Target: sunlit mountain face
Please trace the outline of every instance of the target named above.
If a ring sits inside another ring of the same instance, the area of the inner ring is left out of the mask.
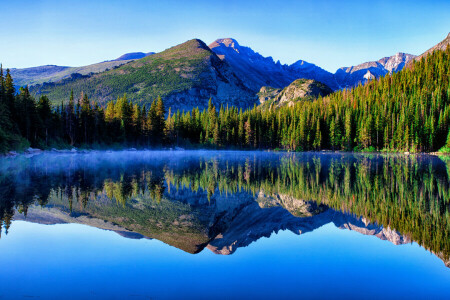
[[[432,252],[449,266],[450,242],[450,203],[448,162],[433,156],[365,155],[318,153],[287,154],[256,152],[171,151],[157,152],[122,151],[118,152],[92,152],[84,154],[52,153],[41,154],[30,157],[2,158],[0,166],[0,214],[3,238],[16,235],[10,223],[16,220],[44,224],[78,223],[116,232],[126,238],[137,239],[156,239],[189,253],[208,251],[224,255],[233,254],[243,247],[254,247],[262,237],[269,237],[282,231],[289,231],[302,236],[330,223],[337,228],[354,231],[389,241],[396,245],[415,242]]]

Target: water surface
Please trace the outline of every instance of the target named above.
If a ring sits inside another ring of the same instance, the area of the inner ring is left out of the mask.
[[[172,151],[160,152],[120,151],[122,152],[51,153],[0,159],[0,216],[2,227],[0,243],[0,299],[38,297],[42,299],[79,298],[105,299],[212,298],[303,298],[446,298],[450,293],[450,216],[449,167],[447,161],[434,156],[369,155],[304,153],[298,154],[255,152]]]

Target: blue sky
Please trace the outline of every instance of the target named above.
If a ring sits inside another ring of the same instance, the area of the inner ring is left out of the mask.
[[[313,63],[333,72],[339,67],[353,65],[402,52],[420,54],[444,38],[450,31],[450,1],[323,1],[319,0],[309,1],[243,1],[179,1],[107,0],[103,1],[83,0],[74,1],[62,0],[18,0],[12,1],[0,0],[0,12],[2,23],[0,27],[0,62],[7,67],[27,67],[48,64],[79,66],[115,58],[127,52],[158,52],[193,38],[200,38],[208,44],[218,38],[233,37],[242,45],[248,46],[265,56],[270,56],[284,63],[292,63],[300,59]]]

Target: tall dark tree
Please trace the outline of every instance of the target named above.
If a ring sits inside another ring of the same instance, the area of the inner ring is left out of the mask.
[[[47,96],[41,96],[37,104],[37,112],[42,124],[42,134],[40,135],[44,136],[45,144],[45,146],[48,146],[49,142],[49,133],[53,128],[54,124],[53,115],[51,107],[50,102]]]

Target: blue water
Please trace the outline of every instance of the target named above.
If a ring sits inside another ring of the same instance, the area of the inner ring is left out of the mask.
[[[51,222],[38,213],[44,210],[33,202],[29,204],[28,218],[21,217],[20,205],[16,203],[15,220],[10,225],[6,236],[4,225],[0,242],[0,299],[226,299],[300,299],[362,299],[450,299],[450,268],[446,267],[442,259],[414,241],[398,245],[373,235],[365,235],[353,230],[338,227],[330,220],[299,235],[292,230],[271,230],[270,237],[254,232],[269,225],[255,216],[261,210],[250,201],[247,207],[255,217],[249,221],[250,231],[243,235],[235,235],[238,247],[229,255],[218,255],[203,245],[199,253],[193,254],[152,237],[137,239],[124,237],[115,232],[86,225],[54,221],[52,225],[41,224]],[[120,214],[143,209],[132,201],[149,201],[131,193],[126,204],[111,204],[99,196],[91,196],[86,208],[74,208],[72,213],[51,194],[42,207],[57,209],[67,216],[77,217],[84,214],[98,215],[99,208],[117,205]],[[200,200],[174,200],[177,194],[173,186],[169,193],[166,180],[163,197],[175,201],[186,201],[186,207],[201,209],[202,214],[216,211],[228,201],[241,201],[220,198],[217,190],[207,203],[205,194],[200,194]],[[126,180],[127,174],[125,170],[118,177],[109,171],[86,185],[87,191],[102,190],[102,180]],[[294,217],[287,212],[281,216],[292,218],[291,223],[300,218],[308,224],[325,213],[313,212],[313,217]],[[358,222],[358,217],[336,211],[337,216],[348,218],[348,222],[366,228]],[[179,164],[166,163],[165,167],[178,174],[186,174],[187,169],[178,169]],[[221,229],[220,234],[230,234],[240,226],[228,220],[227,229]],[[32,158],[25,167],[27,175],[37,168],[32,162],[41,158]],[[219,164],[217,174],[224,172],[235,159],[231,159],[223,169]],[[248,245],[240,244],[244,236],[254,236]],[[261,208],[280,214],[283,207]],[[75,186],[83,180],[78,177],[68,185]],[[62,183],[52,183],[52,189],[62,188]],[[161,202],[151,202],[154,208],[165,204]],[[432,165],[443,167],[440,162],[432,159]],[[204,222],[206,228],[214,228],[215,224]],[[160,170],[159,166],[154,168],[153,179]],[[141,174],[139,167],[131,174]],[[41,219],[28,219],[38,214]],[[142,229],[135,232],[142,234],[148,232]],[[53,176],[63,176],[63,174],[52,172]],[[69,182],[66,173],[63,182]],[[165,180],[171,178],[166,171]],[[210,239],[216,236],[209,231]],[[181,164],[188,164],[184,157]],[[352,163],[360,163],[357,157]],[[258,174],[266,174],[263,168]],[[172,232],[168,228],[164,235]],[[123,228],[131,225],[122,223]],[[203,170],[203,164],[196,172]],[[37,193],[35,188],[30,195]],[[142,224],[135,221],[131,224]],[[428,163],[428,159],[420,163]]]
[[[207,250],[193,256],[156,240],[130,240],[111,232],[82,225],[41,225],[17,221],[12,226],[15,234],[2,239],[0,244],[1,294],[2,299],[16,299],[34,297],[46,299],[122,299],[126,298],[141,299],[176,298],[206,299],[215,298],[350,298],[447,298],[450,293],[450,270],[443,266],[442,261],[416,244],[396,246],[389,242],[347,230],[338,229],[330,223],[313,232],[298,236],[290,232],[281,232],[244,248],[229,256],[217,255]]]

